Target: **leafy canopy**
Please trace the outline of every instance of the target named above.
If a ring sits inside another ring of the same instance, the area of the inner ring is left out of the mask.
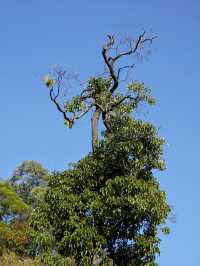
[[[156,130],[151,124],[136,120],[126,116],[121,119],[114,117],[112,121],[112,133],[107,133],[104,139],[94,153],[87,156],[75,164],[73,168],[62,173],[55,173],[49,183],[49,188],[45,196],[44,203],[32,212],[31,224],[35,230],[38,240],[35,244],[42,255],[49,254],[56,254],[64,258],[74,258],[78,265],[93,265],[98,259],[101,265],[106,265],[112,261],[114,265],[155,265],[155,254],[159,252],[159,241],[158,232],[162,227],[167,231],[164,225],[170,209],[166,201],[166,194],[161,189],[153,174],[154,169],[164,170],[165,166],[162,157],[162,151],[163,139],[158,137]]]
[[[92,265],[141,266],[151,266],[156,265],[155,258],[159,250],[159,234],[162,230],[165,234],[169,231],[165,224],[170,208],[166,200],[166,193],[161,190],[155,175],[155,170],[165,170],[165,164],[162,158],[164,139],[159,137],[154,126],[136,119],[135,112],[143,102],[151,105],[155,103],[150,91],[142,82],[132,81],[123,86],[123,73],[133,68],[135,64],[123,63],[127,57],[137,58],[142,53],[144,46],[151,44],[154,38],[144,32],[135,39],[125,38],[123,42],[116,43],[116,37],[108,34],[107,42],[102,49],[102,55],[105,65],[105,76],[90,78],[80,93],[69,100],[63,97],[62,87],[65,77],[66,71],[58,70],[54,76],[49,76],[45,81],[48,88],[50,99],[62,115],[66,126],[72,128],[75,122],[92,110],[91,128],[92,132],[92,152],[83,158],[70,169],[60,173],[56,172],[52,175],[42,202],[33,210],[30,220],[30,224],[33,229],[32,235],[31,250],[33,256],[40,256],[43,262],[48,265],[69,265],[88,266]],[[103,121],[104,129],[101,140],[99,139],[99,121]]]

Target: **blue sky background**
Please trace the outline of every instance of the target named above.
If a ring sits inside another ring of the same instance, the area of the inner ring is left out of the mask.
[[[0,2],[0,104],[0,176],[4,178],[10,176],[13,170],[24,160],[37,160],[50,170],[61,170],[67,168],[68,163],[76,161],[90,150],[90,122],[89,118],[82,121],[70,131],[64,127],[62,118],[48,99],[48,90],[42,85],[41,77],[46,74],[52,65],[57,64],[76,72],[80,73],[81,78],[85,79],[100,72],[102,68],[101,48],[107,33],[127,33],[133,37],[144,29],[151,30],[159,37],[153,44],[151,57],[142,63],[138,63],[134,77],[143,81],[152,88],[153,93],[157,100],[157,105],[148,110],[148,115],[144,118],[153,122],[160,130],[160,134],[167,139],[168,144],[165,149],[165,157],[167,164],[167,171],[158,175],[163,189],[167,190],[169,201],[174,207],[174,212],[176,216],[176,223],[171,225],[172,232],[170,236],[162,237],[161,255],[158,261],[160,266],[200,266],[199,242],[200,234],[200,195],[199,191],[200,183],[199,164],[200,137],[199,111],[200,91],[199,87],[200,81],[200,2],[196,0],[170,0],[166,1],[152,0],[100,0],[67,0],[9,0]]]

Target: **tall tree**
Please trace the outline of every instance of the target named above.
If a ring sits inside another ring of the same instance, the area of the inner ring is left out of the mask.
[[[152,43],[154,37],[148,38],[144,31],[136,40],[125,39],[123,43],[128,48],[120,52],[120,44],[116,44],[114,36],[108,36],[107,44],[103,46],[102,54],[106,68],[106,77],[95,77],[89,80],[86,86],[79,95],[61,104],[61,85],[64,78],[65,72],[57,71],[57,77],[47,77],[46,84],[50,90],[50,98],[64,118],[67,125],[71,128],[75,121],[82,117],[90,110],[94,109],[92,120],[92,142],[93,152],[75,164],[73,168],[62,173],[54,173],[50,181],[44,198],[44,202],[38,206],[32,214],[31,225],[35,231],[35,236],[32,243],[47,265],[85,265],[150,266],[156,265],[155,259],[159,249],[159,232],[168,233],[169,229],[165,225],[170,209],[166,199],[166,193],[161,190],[154,174],[156,170],[165,170],[165,164],[162,157],[162,147],[164,143],[164,139],[158,136],[156,128],[149,123],[137,120],[134,113],[139,104],[143,102],[154,104],[154,98],[142,82],[129,82],[123,89],[122,78],[122,72],[133,68],[135,64],[120,65],[121,60],[131,56],[141,55],[144,45]],[[101,117],[105,128],[102,140],[98,139],[98,124]]]

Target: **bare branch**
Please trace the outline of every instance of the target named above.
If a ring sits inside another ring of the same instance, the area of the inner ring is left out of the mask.
[[[110,90],[111,93],[113,93],[117,88],[119,84],[118,80],[112,65],[110,62],[110,58],[108,57],[107,53],[110,48],[111,42],[110,44],[110,40],[109,42],[104,48],[103,46],[102,54],[105,62],[109,70],[109,72],[113,81],[113,85],[111,89]]]
[[[68,120],[66,121],[70,122],[70,120],[67,116],[66,113],[57,101],[57,99],[58,95],[54,96],[53,95],[53,88],[51,88],[50,91],[50,97],[51,101],[55,104],[59,112],[61,112],[65,120]]]
[[[120,44],[117,44],[116,48],[115,46],[114,48],[115,40],[115,39],[113,35],[108,35],[108,40],[105,46],[103,46],[102,53],[103,58],[106,65],[108,69],[110,77],[112,78],[113,84],[110,90],[110,91],[113,95],[113,92],[117,89],[120,82],[119,77],[120,79],[120,72],[124,69],[129,68],[133,68],[135,64],[119,67],[118,70],[115,70],[114,66],[117,61],[123,57],[129,56],[138,53],[140,49],[144,44],[148,42],[152,43],[152,42],[156,37],[157,36],[151,37],[146,37],[146,31],[142,32],[137,39],[133,41],[127,38],[126,37],[126,42],[127,50],[123,52],[119,52],[119,48]],[[113,58],[110,54],[110,50],[114,50],[113,49],[116,51],[116,54]]]
[[[130,44],[130,49],[127,51],[120,53],[116,56],[113,58],[112,59],[112,64],[114,64],[114,62],[118,60],[122,57],[128,55],[134,54],[138,49],[140,45],[141,44],[145,42],[143,41],[147,39],[145,39],[143,40],[144,37],[146,33],[145,30],[138,38],[134,43],[133,45],[130,40],[129,46]]]
[[[135,54],[138,50],[144,43],[148,42],[152,43],[152,41],[156,38],[158,37],[155,36],[150,38],[146,38],[145,36],[146,32],[145,31],[141,34],[140,34],[137,40],[133,42],[129,41],[130,49],[127,51],[120,53],[111,60],[112,64],[114,64],[114,62],[118,60],[122,57],[128,55]]]
[[[125,66],[119,68],[118,71],[117,78],[119,79],[121,71],[125,69],[131,69],[136,65],[134,64]]]

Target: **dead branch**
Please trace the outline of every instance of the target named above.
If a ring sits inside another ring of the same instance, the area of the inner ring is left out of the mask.
[[[127,50],[123,51],[124,52],[119,52],[119,43],[115,48],[114,45],[116,42],[114,35],[108,35],[108,40],[105,46],[103,46],[102,53],[103,58],[106,66],[107,66],[110,77],[112,78],[113,84],[110,90],[111,93],[113,94],[116,89],[117,89],[120,82],[120,72],[125,69],[134,67],[134,64],[119,67],[115,71],[115,66],[118,61],[122,58],[124,57],[133,55],[139,52],[143,45],[148,42],[151,44],[156,37],[157,36],[151,37],[146,37],[146,31],[144,31],[144,32],[140,34],[138,38],[135,40],[131,40],[127,38],[126,37],[126,42],[128,46]],[[112,57],[110,51],[114,49],[116,52],[116,56]]]
[[[60,113],[62,113],[63,116],[65,120],[68,120],[66,121],[70,122],[70,118],[67,117],[66,113],[61,106],[57,101],[57,97],[59,96],[59,91],[58,89],[58,93],[55,97],[54,92],[52,87],[50,90],[50,98],[52,102],[56,105],[57,109]]]

